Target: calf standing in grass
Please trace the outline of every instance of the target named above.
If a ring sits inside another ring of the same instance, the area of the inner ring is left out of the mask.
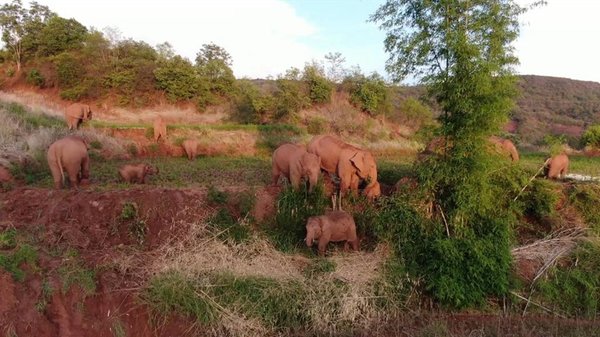
[[[144,184],[146,175],[158,174],[159,172],[158,168],[153,167],[147,164],[141,163],[139,164],[127,164],[122,166],[119,170],[119,175],[123,181],[130,183],[137,183]]]

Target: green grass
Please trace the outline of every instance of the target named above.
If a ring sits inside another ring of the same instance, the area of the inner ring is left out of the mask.
[[[95,276],[95,271],[85,267],[83,261],[78,252],[74,249],[68,249],[64,252],[61,264],[57,271],[59,276],[62,281],[62,292],[65,293],[74,285],[79,285],[86,295],[93,295],[96,289]]]
[[[38,255],[36,249],[32,246],[28,244],[17,244],[16,248],[8,252],[0,252],[0,268],[11,274],[14,280],[21,282],[25,281],[26,273],[22,267],[23,263],[35,268],[37,263]]]
[[[29,111],[22,105],[15,103],[0,102],[0,108],[8,115],[14,118],[18,121],[26,125],[29,129],[48,128],[65,128],[66,124],[63,119],[40,113],[34,113]]]
[[[241,314],[245,317],[259,319],[264,325],[275,328],[293,328],[302,326],[308,320],[305,302],[307,298],[305,289],[298,283],[293,281],[277,281],[273,279],[258,277],[245,277],[235,276],[227,273],[204,275],[194,279],[186,277],[175,272],[155,276],[151,281],[141,297],[159,313],[166,315],[174,311],[187,315],[199,322],[207,324],[215,324],[220,317],[224,315],[223,308],[228,309]]]

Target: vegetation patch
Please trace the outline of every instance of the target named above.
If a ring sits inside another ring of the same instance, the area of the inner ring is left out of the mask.
[[[95,276],[95,271],[85,267],[82,259],[77,250],[70,248],[64,252],[62,262],[57,271],[62,281],[62,287],[61,291],[65,293],[74,285],[78,285],[84,292],[84,294],[88,296],[94,294],[96,289]]]

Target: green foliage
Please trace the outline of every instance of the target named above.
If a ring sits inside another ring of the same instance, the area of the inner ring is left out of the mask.
[[[325,118],[319,116],[315,116],[309,118],[307,126],[307,132],[312,135],[318,135],[326,133],[328,122]]]
[[[544,136],[544,143],[548,146],[550,153],[551,156],[553,156],[561,153],[564,152],[564,147],[567,143],[567,139],[566,139],[565,135],[548,135]]]
[[[235,111],[232,117],[237,122],[248,124],[265,124],[272,120],[274,101],[272,96],[261,92],[258,87],[251,82],[246,80],[242,80],[237,82],[237,92],[234,103],[235,107]]]
[[[283,251],[288,252],[305,245],[304,240],[306,233],[306,222],[310,216],[318,215],[322,215],[330,202],[324,195],[322,184],[320,182],[313,191],[309,194],[305,185],[301,184],[300,191],[295,191],[290,185],[279,194],[277,201],[277,211],[275,217],[274,224],[266,230],[277,248]]]
[[[429,108],[420,101],[414,98],[410,97],[401,102],[399,109],[400,110],[401,118],[395,117],[397,116],[392,116],[392,119],[401,122],[406,123],[415,127],[421,127],[430,125],[433,121],[433,114],[430,108]]]
[[[600,234],[600,212],[598,212],[597,208],[600,203],[600,187],[596,184],[578,184],[571,187],[568,192],[569,196],[569,202],[576,207],[578,211],[583,217],[586,223],[595,233]]]
[[[536,293],[536,297],[556,312],[566,313],[571,316],[580,317],[584,317],[590,319],[597,319],[600,306],[600,272],[600,248],[597,243],[590,242],[581,244],[569,258],[566,262],[567,266],[563,267],[554,266],[549,272],[547,276],[540,281],[535,285]]]
[[[250,235],[249,228],[242,223],[239,219],[235,219],[227,208],[222,207],[217,212],[209,221],[209,224],[213,226],[217,230],[219,238],[224,241],[231,240],[235,243],[238,244],[248,239]]]
[[[278,147],[282,144],[288,142],[295,143],[303,131],[295,126],[279,124],[274,124],[270,125],[259,126],[258,131],[259,131],[259,135],[256,146],[259,148],[265,149],[269,155]]]
[[[311,259],[309,266],[308,264],[304,269],[303,274],[308,278],[314,278],[320,276],[320,275],[334,272],[336,268],[336,263],[327,259],[323,258]]]
[[[157,88],[164,90],[169,100],[173,102],[190,99],[196,96],[199,86],[199,79],[195,68],[188,60],[178,56],[176,56],[171,59],[164,61],[153,71],[156,79],[156,84]]]
[[[600,147],[600,125],[596,124],[595,125],[591,125],[586,129],[581,138],[581,141],[584,146],[596,147],[596,148]]]
[[[41,88],[44,86],[44,82],[45,82],[44,78],[39,71],[40,70],[35,69],[31,69],[27,74],[27,75],[26,79],[27,83],[34,85]]]
[[[517,222],[508,197],[515,192],[510,181],[499,186],[499,161],[486,155],[487,138],[499,131],[512,107],[516,90],[512,67],[518,62],[511,45],[518,35],[518,16],[525,10],[512,0],[489,2],[457,2],[449,0],[430,2],[411,0],[387,0],[371,17],[371,21],[378,22],[387,31],[386,50],[391,53],[386,68],[396,82],[410,75],[421,78],[441,109],[441,133],[452,145],[443,157],[431,157],[422,161],[416,169],[418,180],[424,194],[420,203],[433,205],[431,217],[426,217],[418,212],[414,205],[396,198],[382,215],[383,222],[392,225],[393,241],[398,255],[406,261],[409,272],[424,277],[426,289],[443,304],[455,307],[464,307],[483,303],[486,297],[504,295],[508,290],[508,279],[510,263],[510,225]]]
[[[211,203],[219,205],[225,205],[227,202],[228,198],[228,194],[225,192],[218,189],[215,186],[211,185],[208,187],[207,200]]]
[[[95,276],[94,270],[89,269],[84,266],[82,259],[79,254],[75,249],[68,249],[64,254],[61,265],[57,271],[62,281],[62,294],[66,293],[73,285],[78,285],[84,292],[85,296],[93,295],[96,289]]]
[[[276,120],[281,120],[292,117],[298,112],[309,105],[310,101],[301,82],[282,78],[277,80],[276,81],[277,89],[274,94],[275,107],[274,118]]]
[[[132,220],[136,218],[138,213],[137,208],[137,204],[133,202],[127,202],[123,204],[122,209],[120,216],[120,219],[125,221],[129,220]]]
[[[537,219],[542,219],[546,217],[550,217],[556,215],[556,205],[559,199],[560,192],[556,190],[556,186],[552,181],[538,179],[533,181],[530,185],[526,193],[520,197],[523,201],[525,205],[524,208],[524,213],[534,217]]]
[[[145,241],[148,229],[147,225],[144,220],[139,218],[139,213],[137,204],[134,202],[125,202],[122,207],[121,213],[119,219],[124,222],[128,222],[129,234],[138,245],[143,245]]]
[[[333,84],[326,79],[322,68],[315,64],[307,64],[304,69],[302,76],[302,80],[307,83],[309,92],[308,96],[312,103],[321,104],[330,102],[333,89]]]
[[[63,99],[73,101],[77,101],[86,96],[87,96],[88,90],[90,89],[89,84],[90,83],[85,81],[68,89],[66,89],[62,90],[59,95]]]
[[[16,244],[16,236],[17,232],[15,228],[9,228],[0,233],[0,250],[12,249],[15,248]]]
[[[90,148],[99,150],[103,148],[103,146],[102,142],[98,141],[99,140],[94,140],[89,143]]]
[[[23,243],[16,243],[11,251],[0,251],[0,267],[12,275],[13,279],[19,282],[23,282],[26,276],[25,271],[20,267],[25,264],[32,268],[36,267],[38,257],[36,249],[31,245]],[[3,235],[7,233],[4,231]]]
[[[348,77],[344,81],[344,86],[348,88],[350,95],[351,102],[362,110],[374,115],[382,114],[386,115],[391,111],[391,106],[388,89],[382,77],[378,74],[374,73],[367,77],[359,73]]]
[[[86,27],[74,19],[67,19],[57,16],[51,16],[48,20],[40,32],[36,40],[37,48],[36,53],[41,56],[48,56],[57,55],[65,51],[81,48],[87,34],[87,30]]]
[[[222,314],[222,308],[233,308],[243,316],[259,320],[268,327],[279,328],[297,328],[303,325],[308,319],[305,309],[306,293],[299,283],[292,281],[276,281],[271,279],[258,277],[241,277],[228,274],[214,274],[204,275],[198,279],[189,279],[178,273],[170,272],[153,278],[143,295],[144,300],[160,313],[167,315],[174,311],[185,314],[204,324],[214,324]]]
[[[84,79],[85,74],[85,70],[83,66],[81,61],[69,53],[62,53],[54,57],[54,63],[56,67],[58,84],[61,88],[66,89],[73,88],[80,84]]]

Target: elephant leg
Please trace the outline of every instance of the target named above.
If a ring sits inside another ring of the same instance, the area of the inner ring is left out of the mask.
[[[359,185],[360,181],[359,177],[357,175],[353,175],[351,176],[350,187],[351,193],[356,197],[358,194]]]
[[[322,236],[323,237],[319,238],[318,246],[318,250],[319,256],[324,256],[325,254],[326,249],[328,242],[329,244],[329,239]]]
[[[89,156],[88,158],[87,156],[82,159],[81,168],[81,173],[82,179],[89,179]]]
[[[297,191],[299,189],[301,180],[301,176],[300,173],[296,172],[290,172],[290,182],[293,188],[293,189]]]
[[[53,177],[54,185],[55,189],[61,189],[63,184],[63,174],[60,168],[57,163],[53,163],[49,165]]]
[[[278,184],[279,178],[281,174],[281,173],[277,166],[275,165],[273,165],[272,170],[272,185],[275,186]]]
[[[68,167],[66,168],[71,186],[75,188],[76,189],[78,189],[78,176],[80,168],[80,166],[71,166],[73,167]]]

